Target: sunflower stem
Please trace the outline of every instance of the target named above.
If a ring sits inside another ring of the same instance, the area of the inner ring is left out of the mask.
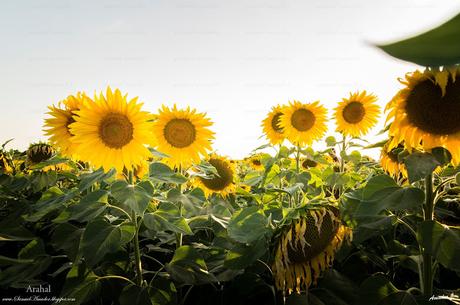
[[[183,234],[181,233],[176,233],[176,249],[182,246],[183,242]],[[179,208],[178,206],[179,212],[179,216],[182,217],[182,203],[183,202],[179,201]],[[180,174],[185,175],[185,173],[182,167],[180,165],[178,170]],[[180,193],[182,194],[182,184],[178,184],[177,188]]]
[[[301,148],[299,144],[297,145],[296,160],[296,173],[299,174],[300,168],[300,154]]]
[[[135,265],[136,271],[136,283],[138,286],[142,286],[143,281],[142,274],[142,265],[140,253],[140,248],[138,235],[139,229],[139,224],[137,220],[137,216],[135,211],[132,211],[132,214],[131,219],[134,225],[135,229],[134,240],[133,238],[134,248]],[[128,182],[131,186],[133,183],[133,171],[129,169],[128,174]]]
[[[423,286],[421,287],[423,294],[427,297],[431,297],[433,290],[433,260],[431,255],[426,248],[423,251],[422,259],[423,263],[423,274],[422,272],[423,280]],[[430,174],[425,177],[425,193],[424,216],[424,220],[429,221],[433,220],[434,201],[433,200],[433,176],[431,172]]]
[[[343,173],[344,171],[345,161],[344,159],[346,155],[346,135],[344,134],[342,134],[342,144],[340,154],[340,173]]]

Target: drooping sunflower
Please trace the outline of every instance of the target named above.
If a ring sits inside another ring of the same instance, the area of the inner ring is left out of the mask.
[[[49,140],[54,146],[58,148],[63,155],[66,156],[75,158],[75,153],[76,149],[75,144],[69,139],[73,136],[70,131],[69,125],[75,122],[74,117],[74,111],[79,110],[82,104],[89,99],[84,93],[79,92],[75,95],[70,95],[65,99],[59,102],[57,106],[48,106],[50,118],[45,119],[45,128],[44,130],[45,134],[49,136]]]
[[[164,162],[176,168],[185,168],[200,161],[201,157],[205,157],[211,149],[211,143],[214,138],[214,133],[208,128],[212,123],[205,113],[197,113],[195,109],[177,109],[176,104],[172,109],[163,105],[159,112],[153,126],[154,134],[157,140],[157,147],[159,151],[168,155],[169,157],[164,159]]]
[[[319,101],[307,104],[303,104],[298,101],[294,101],[284,108],[284,113],[280,118],[280,123],[279,125],[283,130],[288,140],[295,145],[303,146],[312,144],[312,142],[321,138],[326,133],[327,129],[326,123],[327,119],[327,110],[323,106],[319,104]]]
[[[397,93],[393,99],[389,102],[386,108],[388,112],[387,122],[391,122],[389,133],[393,138],[388,148],[392,149],[402,142],[409,151],[420,148],[427,151],[435,147],[444,147],[452,154],[452,164],[460,164],[460,68],[454,67],[441,70],[437,68],[427,69],[423,72],[417,71],[407,74],[404,80],[399,80],[405,87]]]
[[[349,136],[357,137],[365,135],[377,122],[381,108],[376,104],[377,98],[374,94],[369,94],[365,91],[360,92],[350,93],[349,98],[343,98],[342,100],[335,109],[335,115],[337,127],[336,131]]]
[[[11,174],[13,171],[12,163],[7,156],[3,151],[0,151],[0,173]]]
[[[33,164],[37,164],[41,162],[43,162],[50,159],[55,153],[55,149],[50,145],[46,143],[35,143],[30,145],[26,153],[27,155],[27,159],[28,163]]]
[[[279,105],[272,107],[271,111],[269,112],[267,116],[262,122],[263,131],[270,143],[274,145],[282,143],[285,138],[284,132],[280,125],[280,120],[283,113],[283,107]]]
[[[401,174],[403,178],[408,178],[407,170],[404,163],[398,159],[398,155],[403,149],[403,145],[401,144],[397,147],[392,149],[388,149],[388,143],[383,146],[381,153],[380,160],[380,164],[385,172],[387,172],[391,177],[398,178]]]
[[[153,135],[151,129],[151,114],[141,110],[143,104],[137,102],[137,97],[127,101],[127,95],[123,95],[117,88],[113,93],[109,86],[106,92],[106,97],[101,93],[99,96],[95,95],[94,101],[86,103],[82,106],[80,110],[76,111],[74,116],[75,122],[70,125],[70,132],[74,135],[71,139],[77,146],[77,154],[82,160],[90,163],[96,167],[103,167],[105,171],[114,168],[120,173],[126,168],[131,170],[152,156],[146,145],[153,144]]]
[[[335,254],[344,240],[351,239],[351,229],[342,225],[338,215],[338,210],[333,206],[323,207],[304,209],[300,213],[300,217],[289,221],[282,225],[275,248],[275,256],[272,270],[275,278],[275,284],[278,289],[290,293],[294,291],[298,293],[303,290],[307,290],[313,282],[314,285],[322,272],[332,265]]]
[[[202,177],[198,176],[194,178],[194,185],[201,188],[204,192],[207,198],[208,197],[213,194],[219,194],[224,197],[235,192],[236,190],[236,182],[235,184],[236,176],[235,165],[226,158],[222,156],[215,154],[211,154],[207,162],[211,164],[216,170],[218,175],[214,175],[211,177]]]
[[[312,159],[308,158],[304,158],[306,159],[301,160],[301,167],[306,170],[310,169],[311,168],[315,168],[319,166],[320,164],[316,161]]]

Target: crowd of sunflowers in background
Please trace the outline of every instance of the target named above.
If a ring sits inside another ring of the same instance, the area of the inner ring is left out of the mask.
[[[402,88],[382,110],[375,95],[360,90],[341,100],[331,114],[320,102],[295,101],[273,107],[260,125],[268,143],[243,160],[234,160],[216,153],[212,147],[214,136],[211,119],[194,109],[163,106],[155,113],[145,112],[138,100],[111,88],[93,97],[79,92],[50,107],[43,126],[49,142],[33,144],[24,152],[2,146],[0,153],[0,286],[5,297],[21,296],[28,285],[51,285],[52,291],[37,296],[61,304],[340,304],[460,304],[460,173],[460,67],[454,65],[441,68],[433,67],[409,73],[401,80]],[[371,144],[364,138],[380,119],[385,120],[385,141]],[[326,122],[333,118],[340,138],[329,137]],[[381,148],[381,157],[377,161],[364,155],[367,148]],[[315,151],[311,144],[324,140],[325,150]]]

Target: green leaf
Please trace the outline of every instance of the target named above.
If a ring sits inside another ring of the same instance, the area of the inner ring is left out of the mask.
[[[420,189],[411,187],[399,188],[390,187],[376,192],[367,200],[361,202],[358,206],[355,212],[355,217],[376,215],[385,210],[399,211],[402,210],[415,210],[421,208],[424,201],[424,192]]]
[[[326,144],[328,147],[332,147],[336,145],[337,143],[336,139],[334,139],[336,138],[332,136],[328,136],[325,140]]]
[[[389,279],[384,276],[384,275],[379,273],[371,276],[364,281],[361,285],[359,290],[360,292],[359,304],[365,305],[372,304],[376,304],[389,295],[393,293],[398,292],[398,289],[391,283]]]
[[[25,282],[32,279],[46,270],[50,265],[53,259],[49,256],[40,256],[35,258],[32,263],[28,263],[24,260],[18,260],[18,264],[9,267],[1,270],[3,271],[0,274],[0,286],[8,286],[17,283]]]
[[[153,197],[153,191],[154,191],[152,183],[148,181],[143,181],[135,185],[131,185],[126,182],[127,181],[119,180],[112,184],[111,189],[111,195],[115,198],[117,202],[121,204],[122,208],[128,212],[135,211],[138,215],[142,215],[145,211],[149,203]]]
[[[404,163],[407,169],[408,174],[409,178],[409,182],[412,183],[424,179],[428,175],[432,173],[436,167],[440,165],[438,161],[432,154],[416,152],[411,154],[404,159]]]
[[[190,285],[203,284],[218,281],[213,274],[209,273],[205,262],[203,258],[195,248],[187,245],[177,248],[171,261],[171,262],[165,265],[166,269],[173,279],[181,283]]]
[[[155,162],[150,164],[149,169],[149,175],[151,180],[155,182],[171,183],[178,184],[182,184],[186,182],[187,178],[180,174],[175,172],[171,168],[164,164],[159,162]]]
[[[77,256],[80,243],[80,240],[84,230],[83,228],[79,228],[69,223],[62,223],[55,228],[51,238],[51,244],[54,248],[59,250],[63,250],[66,255],[68,256],[71,261],[75,260]]]
[[[39,201],[35,204],[33,208],[35,212],[25,217],[26,221],[35,222],[39,220],[48,214],[58,209],[64,208],[66,203],[73,198],[77,194],[73,190],[67,193],[63,193],[58,187],[52,187],[43,193]]]
[[[248,245],[239,244],[235,245],[231,250],[227,252],[225,259],[224,266],[230,269],[244,269],[252,264],[267,252],[268,248],[267,242],[265,238],[261,238],[252,245],[246,246]]]
[[[436,221],[425,221],[421,223],[418,232],[418,238],[421,244],[426,250],[430,254],[440,263],[447,268],[460,273],[460,261],[459,257],[460,249],[460,228],[456,227],[450,227],[442,224]]]
[[[35,239],[31,241],[26,245],[26,246],[22,248],[18,254],[18,258],[21,259],[28,259],[35,258],[41,256],[46,256],[45,247],[44,242],[40,239]]]
[[[268,233],[268,220],[265,215],[261,212],[257,206],[252,206],[238,211],[233,215],[229,222],[228,227],[228,234],[230,238],[241,243],[250,243],[255,241],[261,238]]]
[[[184,217],[180,216],[179,209],[173,204],[168,202],[164,202],[159,206],[158,210],[153,213],[148,213],[144,215],[144,223],[147,228],[156,231],[170,231],[176,233],[180,233],[188,235],[192,235],[193,233]]]
[[[405,291],[398,291],[393,293],[392,293],[387,296],[381,300],[378,304],[379,305],[416,305],[418,304],[413,296],[409,293]]]
[[[79,203],[70,205],[67,209],[62,212],[57,218],[52,221],[57,222],[65,222],[71,220],[75,220],[81,222],[86,222],[97,217],[99,215],[106,209],[107,198],[108,196],[108,191],[100,189],[90,193],[82,198]]]
[[[149,288],[147,287],[141,287],[133,285],[129,284],[131,285],[126,286],[122,291],[119,299],[120,305],[153,305],[149,293]]]
[[[82,264],[74,264],[67,274],[65,283],[61,293],[61,297],[69,299],[67,301],[59,302],[59,304],[72,305],[70,304],[79,305],[85,303],[89,300],[95,297],[99,292],[101,288],[101,284],[98,280],[98,277],[92,272],[87,273],[85,269]]]
[[[87,262],[91,266],[93,266],[104,258],[106,254],[118,251],[121,247],[127,243],[133,238],[135,231],[134,225],[130,223],[123,223],[119,225],[113,225],[102,219],[96,219],[88,224],[83,234],[81,245],[82,252]]]
[[[451,162],[452,156],[450,152],[446,149],[442,147],[436,147],[431,150],[431,153],[440,164],[441,165],[446,165]]]
[[[460,63],[460,14],[441,25],[417,36],[393,43],[379,46],[378,47],[390,55],[397,58],[424,66],[445,66],[454,65]]]
[[[81,176],[81,180],[79,186],[80,191],[83,191],[87,189],[96,183],[99,182],[107,180],[114,176],[117,170],[113,169],[113,168],[106,173],[104,171],[101,167],[99,169],[91,173],[83,174]]]

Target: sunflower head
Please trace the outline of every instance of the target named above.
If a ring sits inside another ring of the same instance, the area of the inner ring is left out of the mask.
[[[284,224],[281,228],[275,249],[275,255],[273,269],[276,287],[280,290],[290,293],[295,290],[298,294],[302,290],[307,290],[311,284],[316,282],[321,273],[332,264],[336,252],[340,247],[343,240],[351,238],[351,230],[342,225],[338,215],[338,210],[334,207],[330,206],[326,207],[322,206],[307,209],[303,208],[300,212],[300,217],[292,219]]]
[[[442,147],[448,150],[452,156],[452,163],[456,166],[460,161],[460,67],[438,69],[440,68],[427,69],[423,72],[417,71],[406,74],[405,80],[399,80],[404,86],[387,105],[386,109],[388,113],[387,122],[392,122],[388,132],[393,139],[389,145],[389,149],[396,147],[400,143],[404,142],[405,147],[410,151],[415,148],[427,151],[435,147]]]
[[[214,138],[213,133],[208,127],[212,125],[211,121],[207,118],[205,113],[197,113],[195,109],[177,109],[176,105],[171,109],[163,105],[159,112],[154,123],[153,130],[155,136],[157,140],[157,149],[169,156],[163,162],[177,168],[185,168],[200,161],[201,157],[206,156],[211,149],[211,142]]]
[[[141,180],[148,173],[149,169],[149,165],[147,161],[142,161],[141,164],[133,166],[132,170],[133,172],[132,174],[134,179]],[[129,171],[128,171],[125,166],[122,173],[117,173],[117,178],[120,179],[126,179],[129,175]]]
[[[146,145],[153,144],[153,136],[151,130],[151,123],[152,115],[146,112],[141,110],[142,104],[137,102],[137,97],[127,101],[127,95],[123,95],[117,88],[114,92],[108,87],[105,97],[102,93],[98,96],[96,95],[94,100],[84,104],[78,111],[74,111],[74,116],[75,122],[70,124],[71,140],[76,146],[78,155],[82,160],[90,163],[96,167],[103,167],[106,171],[113,167],[119,172],[122,172],[124,168],[131,169],[139,165],[152,156]]]
[[[13,172],[12,163],[7,156],[3,151],[0,151],[0,169],[1,173],[9,174]]]
[[[253,155],[246,160],[246,163],[253,169],[259,171],[264,170],[265,167],[264,167],[262,159],[266,156],[266,154],[260,153]]]
[[[314,168],[319,166],[319,163],[316,161],[312,159],[307,158],[303,160],[302,159],[301,165],[303,169],[307,170],[311,168]]]
[[[214,154],[212,154],[207,161],[209,163],[216,169],[217,175],[213,175],[210,177],[196,177],[194,180],[194,185],[201,188],[204,192],[207,198],[208,197],[213,194],[219,194],[225,197],[230,194],[235,192],[236,188],[235,179],[235,165],[229,162],[227,158]]]
[[[389,142],[383,146],[381,153],[380,159],[380,163],[384,171],[394,178],[397,178],[401,176],[404,178],[408,178],[407,170],[403,161],[398,159],[398,154],[404,150],[404,145],[400,144],[396,147],[392,149],[389,149]]]
[[[280,118],[280,126],[285,133],[287,139],[293,144],[302,146],[312,144],[312,142],[320,139],[324,135],[327,130],[326,121],[327,110],[323,106],[319,104],[319,101],[307,104],[303,104],[297,101],[294,101],[284,108],[283,114]]]
[[[375,95],[366,93],[366,91],[361,91],[363,92],[350,93],[349,98],[345,98],[339,103],[337,108],[335,108],[335,115],[337,126],[336,131],[348,136],[358,137],[366,134],[377,122],[379,116],[380,108],[376,103],[377,99]]]
[[[43,162],[51,158],[55,153],[55,152],[54,148],[50,145],[46,143],[35,143],[30,145],[27,151],[27,157],[28,161],[32,164],[36,164],[42,162]]]
[[[70,139],[73,135],[70,130],[69,125],[75,122],[74,116],[75,116],[74,112],[80,109],[81,106],[89,100],[85,93],[79,92],[75,95],[71,95],[59,102],[57,106],[55,105],[48,107],[49,111],[47,115],[51,116],[45,120],[45,128],[44,130],[45,134],[49,136],[49,140],[54,146],[58,148],[63,155],[75,158],[75,153],[76,149]]]
[[[283,130],[280,125],[281,117],[283,114],[283,107],[279,105],[272,107],[272,109],[262,123],[263,131],[271,144],[274,145],[282,143],[285,138]]]

